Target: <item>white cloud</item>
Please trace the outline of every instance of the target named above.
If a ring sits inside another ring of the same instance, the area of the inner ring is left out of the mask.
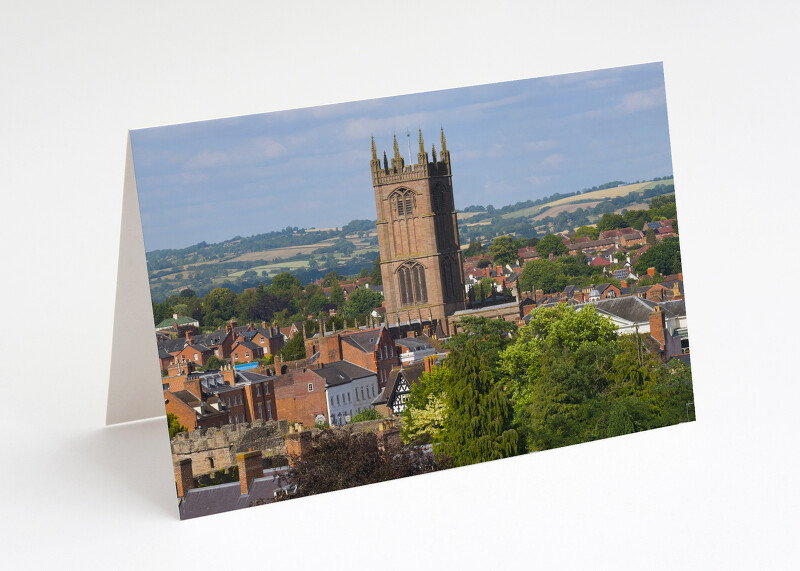
[[[664,105],[665,101],[665,93],[664,86],[652,89],[632,92],[624,95],[620,107],[623,112],[633,112],[645,110]]]
[[[548,156],[541,162],[541,166],[547,168],[555,169],[558,170],[565,161],[564,155],[556,153]]]
[[[561,175],[551,174],[552,175],[534,176],[528,177],[526,180],[534,187],[538,187],[543,185],[551,181],[559,179]]]
[[[524,146],[527,150],[536,151],[541,151],[550,150],[557,147],[559,144],[559,142],[555,140],[543,140],[539,141],[532,141],[526,142]]]
[[[258,137],[248,139],[228,150],[222,151],[204,149],[188,158],[184,164],[185,170],[201,169],[233,165],[239,165],[254,161],[277,157],[287,152],[286,147],[279,142],[269,137]]]
[[[252,147],[254,151],[253,151],[258,157],[269,158],[275,157],[286,153],[287,149],[280,143],[268,137],[258,137],[253,143]]]

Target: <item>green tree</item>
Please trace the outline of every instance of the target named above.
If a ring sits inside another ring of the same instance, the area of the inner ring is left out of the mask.
[[[649,267],[655,267],[658,272],[662,274],[668,274],[673,273],[677,268],[679,272],[681,266],[680,259],[680,245],[677,237],[668,237],[651,247],[640,257],[635,266],[636,273],[645,273]]]
[[[485,252],[485,248],[483,246],[480,241],[472,241],[464,252],[464,257],[472,257],[477,256]]]
[[[445,462],[454,466],[460,466],[517,455],[518,433],[511,427],[513,412],[509,399],[500,387],[495,384],[478,343],[472,341],[461,351],[451,352],[444,365],[452,371],[452,384],[446,389],[445,404],[447,410],[442,429],[434,446],[434,454]]]
[[[203,299],[202,305],[203,317],[203,324],[207,326],[218,326],[235,315],[236,309],[236,296],[229,288],[215,288],[208,293]]]
[[[568,279],[564,271],[564,266],[556,262],[546,259],[540,259],[526,263],[519,278],[519,282],[520,286],[523,291],[529,291],[541,289],[545,293],[553,293],[563,291],[567,284]]]
[[[336,271],[331,271],[324,277],[322,283],[323,287],[332,287],[334,283],[338,284],[340,277]]]
[[[283,272],[276,275],[272,280],[272,285],[274,289],[284,291],[289,291],[293,288],[301,288],[302,286],[298,278],[287,272]]]
[[[547,234],[536,244],[536,249],[539,256],[544,258],[552,254],[556,256],[567,253],[569,250],[564,243],[563,239],[559,236],[552,234]]]
[[[346,299],[344,291],[338,280],[334,280],[331,286],[331,290],[329,299],[331,304],[335,305],[338,310],[343,307],[346,301]]]
[[[493,319],[477,316],[466,316],[459,320],[457,324],[458,332],[449,338],[446,347],[452,353],[464,352],[471,343],[476,342],[480,344],[482,354],[490,369],[494,369],[502,350],[511,343],[517,330],[516,324],[502,319]]]
[[[377,257],[374,262],[372,270],[370,274],[370,285],[374,286],[382,284],[382,278],[380,257]]]
[[[604,213],[601,217],[596,226],[598,231],[601,232],[624,227],[625,222],[623,216],[621,215],[610,213]]]
[[[378,411],[372,408],[366,408],[352,416],[349,424],[366,421],[373,420],[377,420],[383,418]]]
[[[584,225],[577,229],[577,230],[572,238],[588,237],[592,240],[597,240],[599,237],[599,230],[594,227]]]
[[[342,308],[342,315],[349,320],[362,320],[371,313],[373,309],[380,306],[384,297],[378,292],[367,289],[362,287],[355,290],[350,296],[349,300],[345,302]]]
[[[292,361],[306,358],[304,338],[302,329],[282,347],[280,351],[281,359],[284,361]]]
[[[489,248],[489,252],[493,257],[494,265],[504,265],[517,263],[518,255],[518,250],[517,245],[511,236],[500,236],[495,238],[492,244]]]
[[[169,437],[172,438],[177,434],[181,432],[186,432],[187,428],[181,425],[176,415],[170,412],[167,415],[167,421],[169,433]]]

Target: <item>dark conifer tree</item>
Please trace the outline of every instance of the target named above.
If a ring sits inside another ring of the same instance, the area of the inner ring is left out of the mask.
[[[491,372],[482,355],[476,342],[471,342],[462,351],[449,354],[447,367],[453,372],[453,382],[446,392],[447,414],[445,418],[443,430],[435,449],[436,455],[446,464],[460,466],[513,456],[518,453],[518,433],[511,428],[513,409],[507,396],[501,388],[494,383]]]

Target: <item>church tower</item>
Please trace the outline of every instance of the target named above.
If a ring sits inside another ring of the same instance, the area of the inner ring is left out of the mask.
[[[443,129],[441,135],[441,151],[437,159],[436,147],[432,147],[430,161],[420,129],[419,138],[419,151],[416,164],[405,165],[395,135],[393,145],[393,155],[390,166],[384,151],[382,164],[378,157],[373,137],[371,168],[378,222],[377,226],[387,321],[390,327],[430,323],[433,330],[450,334],[447,316],[465,307],[465,290],[463,280],[463,264],[458,232],[457,217],[453,199],[451,164]]]

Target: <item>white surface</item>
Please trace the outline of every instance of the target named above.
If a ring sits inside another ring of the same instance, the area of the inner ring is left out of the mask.
[[[791,292],[798,276],[791,246],[799,208],[795,175],[798,145],[797,6],[792,3],[693,2],[643,3],[638,1],[492,4],[413,2],[263,6],[263,2],[224,7],[200,2],[171,3],[140,1],[121,8],[115,3],[18,3],[5,6],[0,24],[2,241],[4,248],[2,353],[4,414],[1,544],[4,568],[217,568],[250,564],[289,569],[346,562],[349,568],[542,568],[787,568],[798,558],[797,427],[796,309]],[[186,522],[176,520],[171,463],[160,421],[104,428],[127,129],[653,61],[664,60],[691,330],[698,422],[480,466]],[[398,537],[408,550],[398,558]]]

